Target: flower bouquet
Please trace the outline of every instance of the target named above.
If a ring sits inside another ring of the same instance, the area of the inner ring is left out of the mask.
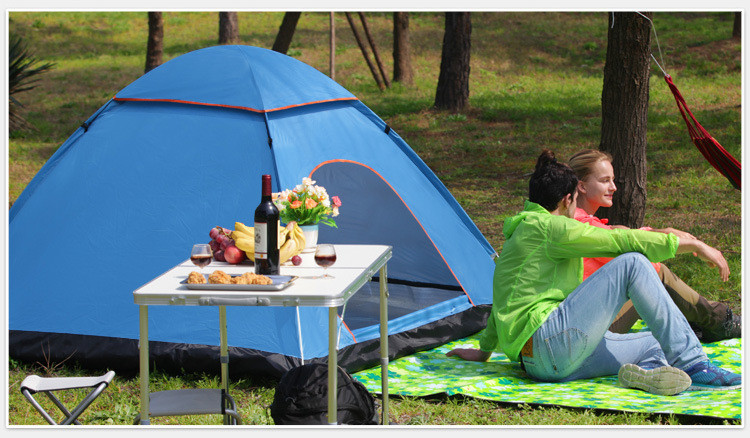
[[[295,221],[301,226],[322,223],[334,227],[338,227],[332,217],[338,216],[341,202],[338,196],[329,197],[324,187],[315,185],[315,181],[310,178],[304,177],[300,185],[291,190],[287,189],[281,192],[272,194],[273,200],[279,210],[280,220],[285,223]]]

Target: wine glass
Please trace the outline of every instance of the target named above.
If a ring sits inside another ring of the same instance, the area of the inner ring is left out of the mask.
[[[330,279],[335,278],[327,273],[327,268],[335,263],[337,258],[335,250],[334,245],[330,244],[318,244],[316,247],[315,256],[314,256],[316,264],[324,268],[324,275],[322,275],[318,278],[323,278]]]
[[[213,254],[209,244],[195,244],[192,249],[190,259],[202,272],[202,269],[210,264],[213,258]]]

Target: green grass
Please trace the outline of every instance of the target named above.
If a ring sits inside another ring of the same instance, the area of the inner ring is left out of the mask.
[[[440,177],[497,251],[503,247],[502,220],[520,208],[527,191],[528,175],[541,148],[551,147],[563,160],[582,148],[598,148],[600,137],[600,104],[608,18],[607,12],[528,12],[472,13],[471,107],[458,116],[431,110],[437,81],[444,21],[442,13],[412,13],[410,23],[415,79],[411,88],[398,84],[383,92],[377,89],[342,13],[336,14],[336,80],[382,117]],[[26,37],[37,59],[57,63],[52,71],[43,75],[37,88],[18,96],[35,131],[12,133],[8,141],[9,203],[13,203],[43,164],[78,126],[112,96],[143,73],[147,27],[146,12],[10,12],[9,29]],[[657,227],[670,226],[688,231],[724,252],[732,272],[729,282],[720,283],[716,270],[686,254],[668,262],[670,269],[708,298],[727,301],[736,312],[741,310],[741,194],[705,161],[688,137],[687,129],[657,66],[652,65],[648,123],[648,200],[645,224]],[[741,44],[731,38],[732,12],[655,13],[654,19],[665,66],[701,124],[734,156],[741,160]],[[704,421],[691,417],[611,413],[588,410],[520,406],[459,398],[395,399],[391,403],[391,421],[406,425],[482,424],[621,425],[695,424]],[[192,50],[217,44],[218,15],[214,12],[165,12],[165,61]],[[138,383],[136,378],[119,375],[83,421],[90,424],[130,424],[138,408]],[[289,54],[328,74],[328,13],[307,11],[301,16]],[[231,382],[242,416],[251,424],[270,424],[264,409],[271,403],[274,381],[249,379]],[[238,15],[242,44],[272,47],[283,12],[243,12]],[[11,362],[9,380],[9,424],[44,424],[21,397],[17,386],[26,374],[45,371],[38,365]],[[392,71],[392,14],[372,11],[366,15],[387,71]],[[217,377],[202,375],[172,376],[153,372],[152,389],[215,386]],[[216,418],[155,419],[153,424],[220,424]],[[66,365],[59,372],[62,376],[91,373]]]

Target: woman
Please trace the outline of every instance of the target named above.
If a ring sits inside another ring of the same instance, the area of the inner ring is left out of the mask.
[[[654,267],[659,277],[675,303],[685,316],[702,342],[714,342],[725,339],[741,337],[741,321],[725,303],[709,301],[683,282],[662,263],[655,263]],[[612,198],[616,188],[611,156],[604,152],[590,149],[581,151],[572,156],[568,163],[578,178],[578,199],[575,219],[605,229],[619,228],[628,229],[621,225],[609,226],[606,219],[600,219],[593,215],[600,207],[612,207]],[[614,333],[626,333],[640,317],[629,300],[620,312],[610,328]],[[606,258],[584,258],[584,279],[612,259]],[[691,234],[673,228],[655,229],[646,227],[641,229],[664,233],[672,233],[681,238],[687,237],[695,239]]]
[[[519,361],[529,376],[540,381],[563,381],[617,374],[621,385],[663,395],[677,394],[687,389],[735,389],[741,384],[741,376],[714,366],[708,359],[685,318],[668,295],[646,257],[657,262],[688,251],[718,267],[722,278],[727,280],[729,271],[726,261],[720,252],[693,238],[636,230],[606,230],[574,221],[578,180],[570,167],[556,161],[552,152],[546,149],[539,158],[529,184],[529,198],[522,212],[506,220],[503,229],[506,241],[496,263],[493,286],[493,303],[487,326],[480,341],[480,349],[455,349],[448,353],[467,360],[486,361],[494,349],[500,349],[513,361]],[[616,334],[607,331],[618,312],[629,298],[652,332]],[[617,257],[581,283],[584,257]]]

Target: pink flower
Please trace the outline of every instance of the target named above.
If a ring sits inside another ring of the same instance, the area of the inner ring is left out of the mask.
[[[340,207],[342,204],[340,198],[337,196],[333,196],[331,199],[335,207]]]
[[[305,201],[305,206],[307,209],[311,209],[315,207],[318,203],[312,199],[311,198],[307,198]]]
[[[290,204],[290,206],[292,209],[296,209],[300,207],[302,204],[302,202],[298,200],[296,200]]]

